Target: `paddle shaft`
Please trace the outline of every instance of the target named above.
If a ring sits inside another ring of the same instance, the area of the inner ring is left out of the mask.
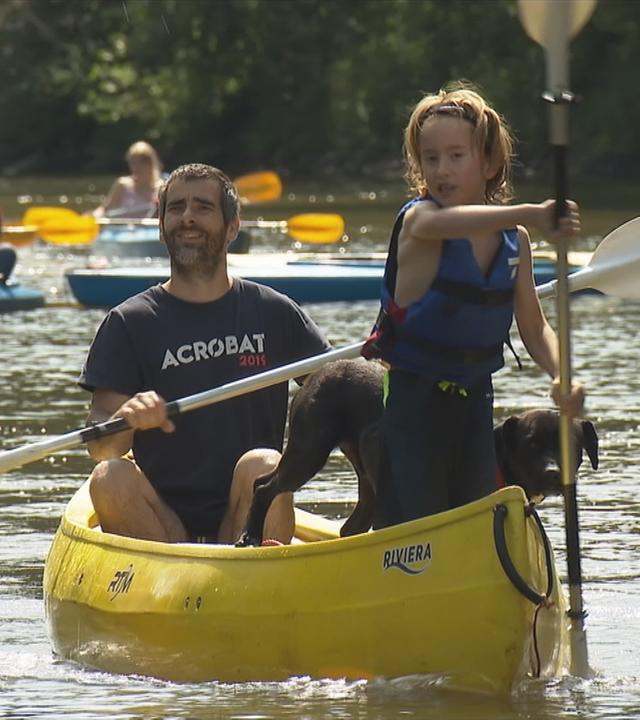
[[[159,223],[158,218],[138,218],[116,217],[97,217],[95,222],[99,225],[103,225],[110,226],[114,225],[119,226],[127,226],[131,225],[149,227],[158,227]],[[288,220],[265,220],[260,219],[256,220],[241,220],[241,227],[253,227],[261,229],[280,229],[286,232],[289,222]]]
[[[158,218],[111,218],[88,216],[82,216],[72,210],[65,208],[31,208],[25,215],[23,221],[36,216],[37,220],[33,220],[43,240],[56,244],[85,244],[93,242],[97,237],[100,226],[137,226],[157,228],[159,224]],[[241,220],[241,227],[278,230],[289,235],[296,240],[303,242],[326,244],[336,242],[343,237],[345,227],[344,220],[341,215],[330,213],[304,213],[292,216],[285,220]],[[35,215],[38,210],[41,217]]]
[[[575,474],[575,458],[572,419],[567,413],[561,412],[559,425],[560,465],[564,502],[570,617],[572,621],[572,650],[571,669],[574,674],[585,677],[590,675],[587,646],[584,622],[586,615],[583,605],[581,559],[577,494]],[[559,345],[560,393],[567,397],[572,390],[571,337],[567,251],[567,239],[561,238],[556,244],[558,289],[556,300]],[[568,107],[572,96],[567,92],[556,92],[550,108],[551,141],[554,153],[557,219],[561,218],[566,212],[567,184]],[[563,23],[568,24],[568,8],[559,11]],[[562,58],[560,62],[566,62],[566,58]]]
[[[527,3],[521,3],[521,9],[530,22],[528,33],[545,48],[546,56],[547,91],[543,96],[550,104],[550,140],[554,155],[555,174],[556,216],[558,220],[566,214],[567,182],[567,149],[569,142],[569,104],[574,97],[569,89],[569,73],[568,50],[571,37],[579,29],[581,20],[576,20],[577,0],[561,2],[546,3],[546,17],[542,25],[532,32],[531,21],[542,16],[537,13],[544,13],[543,4]],[[582,597],[582,580],[580,560],[579,529],[572,424],[572,418],[561,410],[560,423],[560,465],[563,487],[570,605],[571,629],[571,672],[582,677],[589,677],[592,673],[589,666],[584,620],[585,616]],[[569,293],[567,250],[567,241],[562,237],[557,244],[557,272],[558,282],[557,305],[559,350],[560,392],[565,396],[570,394],[572,386]]]
[[[327,363],[335,360],[358,357],[364,342],[359,342],[319,355],[285,365],[256,375],[231,382],[221,386],[167,403],[168,414],[172,417],[193,410],[236,397],[242,394],[266,388],[315,371]],[[123,418],[115,418],[110,420],[25,446],[0,453],[0,472],[10,470],[41,459],[53,453],[74,448],[88,442],[131,429]]]
[[[582,628],[585,615],[582,594],[582,581],[577,494],[575,476],[575,458],[572,419],[565,413],[561,413],[559,429],[560,437],[560,465],[563,488],[565,512],[565,527],[570,605],[570,614],[573,622]],[[566,240],[560,239],[557,248],[557,262],[558,290],[556,299],[558,326],[560,375],[560,390],[563,395],[569,395],[572,385],[571,342],[567,245]],[[554,149],[556,156],[556,200],[559,206],[566,198],[566,147],[557,145]],[[577,654],[585,656],[579,663],[586,662],[586,643],[583,650],[579,650]],[[562,168],[558,173],[560,163]]]

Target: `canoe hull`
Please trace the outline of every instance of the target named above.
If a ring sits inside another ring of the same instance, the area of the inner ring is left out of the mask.
[[[84,486],[71,503],[55,536],[45,567],[44,592],[47,619],[54,650],[60,655],[107,671],[148,675],[178,681],[229,681],[280,680],[292,676],[366,678],[428,673],[445,674],[452,686],[501,693],[509,692],[515,682],[530,670],[535,608],[508,581],[493,549],[493,507],[499,502],[508,506],[507,537],[514,564],[532,587],[544,588],[547,575],[539,532],[524,514],[524,495],[513,487],[464,508],[392,528],[351,538],[279,547],[242,548],[154,543],[107,535],[77,519],[86,512],[88,492]],[[568,649],[564,599],[556,584],[555,606],[539,611],[536,630],[543,674],[556,675],[568,666]]]

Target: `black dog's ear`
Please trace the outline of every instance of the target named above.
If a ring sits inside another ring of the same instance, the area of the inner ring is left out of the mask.
[[[503,425],[501,424],[494,427],[494,440],[496,456],[498,463],[501,463],[504,455]]]
[[[580,422],[582,431],[584,448],[590,460],[593,469],[597,471],[599,462],[598,447],[598,438],[595,427],[591,421],[584,420]]]
[[[515,416],[511,416],[501,424],[494,428],[494,437],[496,456],[499,463],[504,463],[506,459],[508,449],[513,446],[516,437],[517,427],[519,423],[519,419]]]
[[[503,432],[503,440],[505,447],[509,447],[516,443],[518,428],[520,424],[520,419],[516,416],[511,416],[502,424]]]

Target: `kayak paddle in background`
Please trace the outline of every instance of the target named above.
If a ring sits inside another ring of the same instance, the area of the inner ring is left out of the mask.
[[[282,231],[298,241],[313,244],[329,244],[334,243],[341,239],[345,230],[345,223],[342,215],[327,213],[303,213],[291,217],[287,220],[280,221],[256,220],[241,221],[241,226],[265,229],[271,228]]]
[[[518,8],[521,20],[527,34],[545,49],[547,90],[542,97],[550,104],[550,140],[554,154],[556,209],[558,218],[566,213],[567,186],[566,152],[569,141],[569,106],[574,97],[569,88],[569,69],[568,50],[571,39],[582,29],[594,11],[597,0],[518,0]],[[577,499],[574,469],[575,462],[571,417],[562,411],[560,421],[560,439],[561,473],[563,486],[567,551],[571,629],[571,673],[582,678],[593,677],[593,672],[589,666],[586,634],[584,623],[586,614],[583,607]],[[560,390],[563,395],[569,395],[572,386],[571,369],[570,324],[567,246],[565,238],[556,242],[557,262],[557,308],[560,363]]]
[[[21,225],[7,225],[2,228],[2,232],[0,234],[0,241],[9,243],[17,247],[21,247],[29,244],[35,240],[38,236],[38,227],[34,225],[29,225],[25,226]]]
[[[92,243],[96,239],[101,226],[125,226],[158,227],[158,218],[109,218],[81,215],[69,208],[44,207],[31,207],[22,218],[23,226],[36,227],[39,235],[46,243],[67,245]],[[344,234],[345,224],[342,216],[331,213],[305,213],[295,215],[285,220],[241,220],[241,228],[273,229],[289,235],[296,240],[307,243],[328,244],[339,241]]]
[[[278,174],[272,171],[263,171],[236,177],[234,182],[243,203],[250,203],[269,202],[277,200],[281,198],[283,190],[282,183]]]

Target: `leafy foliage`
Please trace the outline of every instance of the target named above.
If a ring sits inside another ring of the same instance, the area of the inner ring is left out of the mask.
[[[4,0],[0,6],[0,54],[4,80],[0,103],[0,169],[6,172],[41,171],[115,170],[121,166],[124,149],[134,140],[144,138],[155,144],[168,166],[190,160],[214,162],[234,173],[270,166],[310,175],[320,172],[378,172],[399,160],[403,130],[410,109],[424,91],[434,91],[451,79],[466,78],[474,82],[509,120],[519,138],[522,166],[540,168],[546,163],[547,111],[539,98],[544,86],[544,54],[521,30],[514,0],[360,0],[354,4],[336,0]],[[579,171],[622,176],[636,168],[640,151],[640,105],[635,92],[635,71],[640,65],[640,16],[631,0],[601,1],[594,16],[572,45],[572,88],[584,99],[572,112],[572,158]]]

